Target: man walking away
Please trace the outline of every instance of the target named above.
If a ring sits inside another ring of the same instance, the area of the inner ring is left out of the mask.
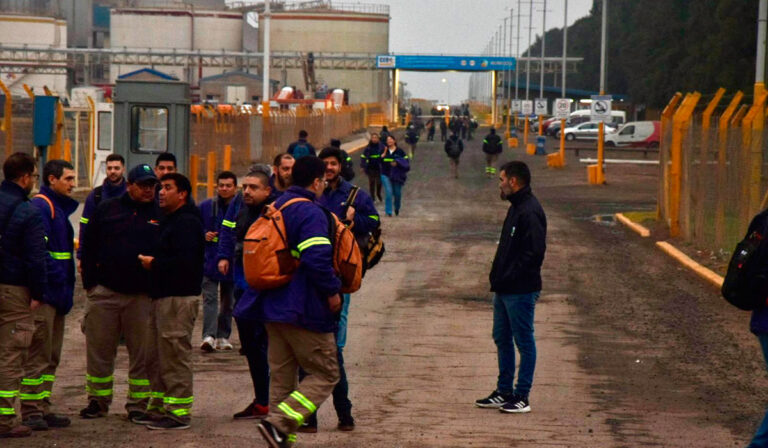
[[[378,134],[372,132],[368,146],[366,146],[361,157],[361,167],[368,178],[369,182],[369,192],[374,201],[377,197],[379,201],[383,201],[382,194],[381,171],[381,155],[385,148],[384,144],[380,141]]]
[[[275,197],[269,183],[269,177],[264,171],[253,170],[244,177],[242,194],[243,206],[238,210],[234,228],[223,228],[220,237],[218,260],[218,268],[222,275],[233,275],[235,303],[234,314],[242,346],[241,352],[247,360],[254,390],[254,400],[242,411],[235,413],[233,418],[237,420],[263,418],[269,414],[269,369],[267,357],[267,335],[257,291],[249,287],[245,280],[243,264],[243,245],[246,233],[250,227],[261,215],[265,205],[272,202]]]
[[[296,429],[328,398],[339,379],[339,371],[334,334],[337,328],[335,315],[341,310],[340,281],[333,269],[331,238],[328,219],[324,212],[314,201],[324,190],[324,164],[319,158],[307,156],[296,161],[293,170],[294,185],[274,203],[278,209],[291,199],[303,199],[282,210],[288,247],[299,255],[300,265],[286,286],[260,292],[259,297],[261,301],[269,339],[268,357],[271,372],[269,416],[258,426],[261,433],[271,448],[288,447],[296,441]],[[300,366],[308,375],[297,385],[296,372]]]
[[[503,146],[501,138],[496,133],[494,128],[491,127],[489,133],[484,139],[482,149],[486,156],[486,162],[485,173],[488,178],[494,178],[497,171],[495,167],[499,154],[501,154],[503,150]]]
[[[80,411],[81,418],[91,419],[105,416],[113,398],[115,357],[120,339],[123,334],[128,354],[128,398],[125,406],[129,419],[135,423],[144,424],[149,421],[146,413],[150,391],[146,360],[148,351],[149,319],[151,303],[149,296],[149,275],[141,266],[137,255],[154,253],[159,235],[158,214],[155,203],[155,194],[157,179],[150,165],[140,163],[128,172],[126,191],[122,196],[101,202],[89,222],[82,253],[82,281],[87,293],[86,311],[82,326],[86,344],[86,389],[88,397],[88,406]]]
[[[162,153],[158,155],[156,160],[155,171],[156,176],[158,179],[162,178],[165,174],[177,172],[177,160],[174,154],[170,153]]]
[[[109,154],[106,159],[106,177],[102,185],[97,187],[87,196],[82,214],[80,219],[79,242],[77,253],[78,260],[80,260],[84,241],[84,236],[89,222],[97,206],[103,201],[116,197],[122,196],[126,190],[126,184],[124,176],[124,168],[125,162],[123,157],[118,154]],[[81,270],[80,261],[78,261],[78,270]]]
[[[300,130],[298,134],[298,140],[290,144],[287,149],[287,153],[294,157],[294,159],[298,159],[305,156],[309,155],[316,156],[316,151],[314,147],[307,141],[308,133],[304,130]]]
[[[191,340],[194,323],[197,318],[203,273],[204,251],[204,233],[199,211],[189,199],[191,185],[189,179],[178,173],[171,173],[161,177],[161,189],[159,193],[159,205],[164,214],[160,227],[160,239],[154,256],[139,254],[142,266],[150,272],[150,293],[152,300],[150,315],[148,366],[152,396],[149,407],[158,406],[161,397],[166,416],[146,426],[151,430],[189,429],[193,399],[193,377],[191,361]]]
[[[511,202],[503,227],[490,275],[491,291],[495,293],[493,305],[494,311],[493,338],[497,346],[499,369],[497,388],[487,397],[476,401],[474,405],[484,408],[494,408],[507,413],[525,413],[531,410],[529,398],[536,362],[536,350],[534,334],[534,308],[542,287],[540,271],[546,248],[546,219],[543,209],[531,191],[530,183],[531,177],[527,165],[518,161],[511,161],[502,166],[500,176],[501,197]],[[517,384],[513,387],[515,368],[515,345],[521,356]]]
[[[446,141],[446,137],[447,129],[448,127],[444,116],[439,119],[440,132],[441,134],[441,141],[445,142]]]
[[[409,147],[409,156],[412,160],[415,156],[416,148],[420,137],[418,128],[412,123],[409,123],[406,129],[405,138],[406,143],[408,143]]]
[[[43,302],[47,278],[45,234],[38,210],[30,204],[28,198],[37,177],[35,160],[27,154],[18,152],[8,156],[3,165],[4,179],[0,187],[0,438],[19,438],[31,435],[31,428],[19,424],[15,411],[15,401],[24,373],[24,361],[34,333],[34,320],[33,313]]]
[[[72,309],[75,278],[75,266],[73,261],[74,243],[74,231],[68,218],[80,205],[71,196],[75,183],[74,166],[63,160],[51,160],[45,164],[43,171],[44,184],[31,202],[39,212],[45,231],[48,252],[47,263],[47,278],[44,303],[34,311],[35,332],[25,365],[25,374],[20,391],[20,395],[23,424],[35,430],[68,427],[71,421],[68,417],[51,413],[51,394],[56,372],[61,356],[64,335],[65,315]]]
[[[205,263],[202,287],[203,295],[203,339],[200,347],[203,351],[211,352],[216,349],[225,350],[232,350],[232,346],[228,339],[231,333],[233,293],[232,273],[224,275],[219,272],[217,255],[219,247],[221,228],[234,226],[234,222],[225,219],[228,207],[237,192],[237,179],[234,173],[230,171],[223,171],[217,177],[217,197],[203,201],[199,206],[205,232]]]
[[[461,155],[464,149],[463,141],[459,137],[458,133],[453,133],[444,144],[444,149],[449,158],[451,167],[451,171],[454,178],[458,178],[458,167]]]

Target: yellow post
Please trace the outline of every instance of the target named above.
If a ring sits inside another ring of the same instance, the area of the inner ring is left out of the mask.
[[[224,148],[223,161],[222,165],[222,169],[227,171],[232,169],[231,168],[231,156],[232,150],[231,145],[225,145]]]
[[[749,202],[748,213],[748,219],[759,211],[761,200],[761,185],[763,158],[762,152],[763,140],[763,133],[765,118],[765,105],[768,94],[764,88],[760,89],[756,87],[754,102],[752,107],[755,113],[752,122],[751,130],[752,134],[749,159],[750,173],[748,177]]]
[[[30,99],[34,100],[35,95],[34,94],[33,89],[28,86],[27,84],[24,84],[22,85],[25,91],[30,98]]]
[[[709,102],[702,115],[702,119],[701,138],[699,148],[699,165],[695,176],[697,193],[694,216],[694,237],[699,239],[703,237],[704,221],[704,207],[703,203],[704,199],[703,188],[708,177],[706,173],[710,171],[709,158],[709,149],[711,116],[725,93],[725,88],[719,88],[710,102]]]
[[[49,159],[60,159],[62,155],[63,125],[64,114],[62,102],[56,102],[55,125],[55,131],[54,142],[51,148],[51,152],[49,154]]]
[[[511,99],[508,99],[507,104],[506,130],[505,135],[506,138],[509,139],[511,134],[511,128],[510,130],[511,120]]]
[[[190,158],[190,170],[189,170],[192,187],[192,194],[193,198],[197,203],[198,195],[198,187],[199,173],[200,157],[197,155],[191,155]]]
[[[216,155],[214,151],[209,151],[207,157],[207,175],[206,188],[207,198],[211,198],[214,196],[215,184],[216,159]]]
[[[679,236],[680,232],[680,205],[682,189],[682,150],[683,140],[691,119],[694,109],[700,98],[700,93],[695,92],[692,94],[688,94],[684,100],[682,105],[675,113],[673,117],[673,132],[671,152],[670,181],[670,236],[673,237]]]
[[[71,148],[72,144],[71,140],[67,139],[64,142],[64,152],[63,159],[68,162],[72,162],[72,152]]]
[[[543,134],[543,115],[539,115],[538,118],[538,136],[542,136]]]
[[[6,158],[12,154],[13,150],[13,140],[12,117],[12,98],[10,92],[2,81],[0,81],[0,90],[2,90],[5,96],[5,103],[4,118],[2,123],[0,123],[0,131],[5,132],[5,154]]]
[[[560,152],[561,166],[566,166],[565,145],[565,132],[564,132],[560,132]],[[561,131],[565,130],[566,123],[566,119],[560,119],[560,126]]]
[[[676,109],[682,98],[681,92],[676,92],[670,100],[668,104],[662,112],[661,116],[660,131],[660,173],[661,181],[657,196],[657,205],[656,216],[657,220],[661,220],[662,216],[662,208],[668,210],[669,189],[668,168],[666,162],[666,155],[669,151],[666,141],[666,133],[668,132],[672,118]]]
[[[725,187],[727,172],[727,160],[726,156],[729,124],[743,96],[742,92],[738,91],[734,96],[728,106],[720,117],[718,124],[718,146],[717,193],[715,219],[715,246],[719,248],[723,247],[725,232],[725,204],[726,198],[725,191]]]

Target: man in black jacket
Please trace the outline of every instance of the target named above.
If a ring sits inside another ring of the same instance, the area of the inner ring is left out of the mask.
[[[125,406],[129,419],[137,423],[144,419],[150,392],[146,362],[151,302],[149,296],[149,275],[137,259],[138,254],[153,254],[159,237],[158,211],[154,199],[157,180],[154,170],[148,164],[140,164],[129,171],[125,194],[101,202],[90,219],[81,254],[82,280],[87,293],[86,313],[83,324],[86,341],[87,363],[86,388],[89,405],[80,412],[82,418],[91,419],[106,416],[113,397],[114,369],[116,354],[121,334],[124,336],[129,358],[128,387],[128,399]]]
[[[15,411],[15,401],[24,374],[23,363],[32,340],[35,327],[33,313],[44,302],[47,274],[46,261],[48,257],[43,226],[38,210],[30,204],[28,197],[37,177],[35,161],[30,155],[18,152],[8,157],[3,165],[4,180],[0,186],[0,438],[13,438],[26,437],[31,434],[31,428],[19,424]]]
[[[485,173],[488,178],[493,178],[496,174],[496,161],[503,150],[502,140],[496,133],[495,129],[491,127],[489,133],[484,139],[482,149],[486,156],[486,164]]]
[[[177,429],[189,429],[193,399],[193,378],[191,360],[191,344],[192,332],[199,308],[203,271],[205,238],[203,226],[198,208],[189,200],[192,188],[189,179],[177,172],[163,175],[159,195],[159,205],[165,214],[160,225],[160,238],[154,256],[141,254],[137,257],[150,275],[150,295],[152,299],[149,323],[149,347],[147,360],[151,392],[151,399],[147,410],[164,409],[164,416],[148,423],[147,428],[156,430]]]
[[[491,291],[495,293],[493,336],[498,351],[499,373],[496,390],[487,397],[476,401],[474,405],[484,408],[494,408],[506,413],[525,413],[531,410],[528,396],[531,389],[536,359],[536,350],[534,334],[534,308],[542,287],[540,271],[546,248],[546,219],[543,209],[531,192],[530,183],[530,171],[524,162],[512,161],[502,166],[500,176],[501,197],[511,202],[504,224],[490,275]],[[517,385],[514,385],[515,359],[515,344],[521,355]]]

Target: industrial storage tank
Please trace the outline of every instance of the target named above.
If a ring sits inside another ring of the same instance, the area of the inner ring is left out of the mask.
[[[385,70],[369,69],[323,69],[319,63],[323,53],[342,53],[370,56],[373,62],[375,55],[389,53],[389,5],[353,3],[340,3],[329,1],[305,1],[294,3],[271,2],[270,41],[270,52],[288,52],[313,53],[315,61],[315,77],[318,86],[324,85],[330,88],[341,88],[349,90],[350,103],[376,102],[389,99],[389,72]],[[284,84],[293,85],[306,91],[303,69],[278,67],[270,77],[281,79]],[[259,43],[263,43],[264,17],[259,13]],[[256,12],[263,12],[263,5],[256,5]]]

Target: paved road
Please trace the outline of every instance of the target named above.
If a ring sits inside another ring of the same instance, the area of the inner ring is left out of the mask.
[[[507,205],[498,198],[497,181],[484,178],[483,159],[477,139],[465,150],[459,180],[450,178],[448,162],[439,143],[421,143],[408,181],[401,217],[383,218],[387,252],[381,264],[369,273],[360,292],[353,295],[346,357],[357,428],[353,433],[338,433],[330,402],[320,409],[320,433],[299,436],[299,447],[614,447],[618,446],[717,447],[744,445],[760,416],[767,384],[755,339],[745,331],[745,315],[732,312],[711,289],[670,262],[649,243],[617,226],[590,222],[591,215],[654,207],[656,180],[654,167],[609,167],[607,187],[587,187],[585,169],[573,158],[565,170],[546,170],[543,158],[524,155],[518,150],[504,155],[528,161],[533,169],[534,191],[540,198],[549,218],[548,252],[544,267],[544,290],[536,310],[536,328],[539,357],[531,400],[532,414],[506,415],[473,407],[471,402],[493,390],[497,370],[495,348],[491,338],[492,313],[487,274]],[[233,422],[230,417],[253,398],[244,360],[235,353],[195,354],[195,405],[192,431],[158,434],[124,421],[122,415],[127,360],[123,348],[119,352],[115,403],[108,419],[84,421],[74,416],[84,404],[84,339],[79,330],[84,298],[80,292],[68,325],[63,363],[53,398],[60,410],[74,417],[72,428],[35,434],[35,438],[6,446],[183,447],[212,446],[262,446],[253,421]]]

